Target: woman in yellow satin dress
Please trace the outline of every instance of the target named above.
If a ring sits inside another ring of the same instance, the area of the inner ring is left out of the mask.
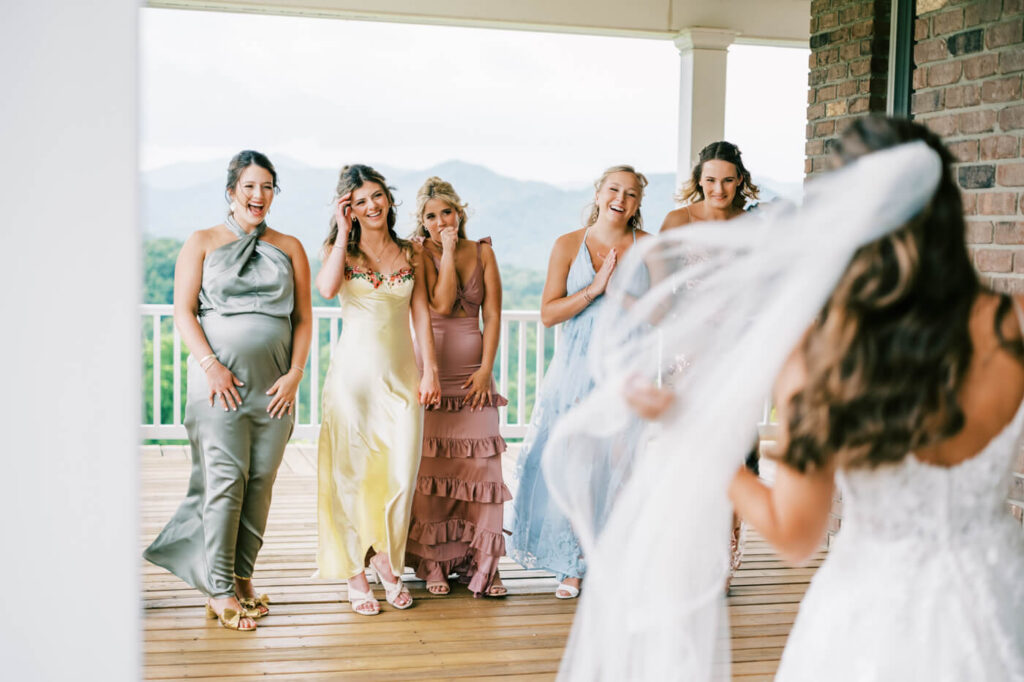
[[[423,405],[437,403],[441,396],[420,250],[396,235],[394,199],[384,178],[369,166],[353,165],[342,168],[336,190],[337,208],[324,249],[323,264],[315,283],[325,299],[339,295],[342,309],[342,328],[325,381],[318,455],[318,561],[320,578],[348,579],[348,598],[356,614],[373,615],[380,612],[364,573],[368,559],[385,588],[388,603],[401,610],[412,605],[412,598],[401,581],[412,503],[422,447]],[[417,367],[409,321],[410,314],[423,361],[422,375]]]

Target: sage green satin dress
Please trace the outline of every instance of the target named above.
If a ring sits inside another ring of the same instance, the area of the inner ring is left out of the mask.
[[[237,411],[226,411],[218,402],[211,408],[206,375],[194,355],[188,358],[188,386],[185,421],[192,451],[192,469],[186,498],[162,532],[143,554],[148,561],[163,567],[212,598],[234,595],[233,576],[251,577],[265,529],[275,477],[295,422],[292,414],[273,419],[266,410],[271,398],[265,392],[290,369],[292,336],[291,315],[294,303],[294,280],[291,259],[277,247],[258,239],[267,229],[263,222],[248,236],[229,216],[226,225],[240,238],[211,252],[204,261],[199,304],[199,322],[216,357],[245,384],[237,389],[243,400]]]

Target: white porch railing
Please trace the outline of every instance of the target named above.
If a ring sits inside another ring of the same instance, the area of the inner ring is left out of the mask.
[[[187,439],[183,419],[186,372],[184,368],[187,352],[173,323],[173,307],[168,304],[146,304],[141,307],[144,340],[143,373],[144,385],[142,439]],[[533,405],[551,354],[559,339],[559,329],[545,330],[540,320],[539,311],[503,311],[499,348],[495,371],[499,392],[508,398],[510,406],[499,408],[501,432],[505,438],[520,438],[525,435]],[[297,416],[293,438],[316,440],[319,432],[321,383],[339,334],[341,310],[335,307],[314,307],[314,337],[302,384],[297,397]]]

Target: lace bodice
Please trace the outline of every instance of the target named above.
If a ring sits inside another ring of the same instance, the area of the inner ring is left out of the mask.
[[[843,536],[866,534],[878,541],[918,541],[926,543],[933,551],[936,546],[955,546],[962,543],[975,544],[989,541],[992,531],[1009,523],[1005,501],[1009,490],[1015,458],[1020,449],[1024,418],[1024,402],[1011,421],[981,452],[953,467],[936,466],[921,461],[911,454],[898,463],[871,469],[858,469],[839,472],[837,478],[843,497]]]

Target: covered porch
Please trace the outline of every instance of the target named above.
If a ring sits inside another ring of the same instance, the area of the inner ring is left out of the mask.
[[[204,617],[202,596],[162,569],[140,561],[142,575],[144,675],[146,679],[404,680],[495,679],[553,680],[578,602],[554,599],[555,579],[547,572],[524,569],[506,558],[500,570],[510,595],[503,599],[477,599],[456,583],[449,597],[434,597],[409,573],[405,575],[417,604],[407,611],[397,611],[384,604],[380,616],[360,617],[339,601],[345,590],[344,581],[314,581],[316,543],[316,450],[312,445],[291,444],[279,471],[266,539],[253,581],[258,590],[272,595],[271,613],[253,635],[230,632]],[[759,537],[749,537],[744,562],[736,576],[728,600],[734,680],[771,680],[807,584],[824,557],[824,549],[803,568],[786,567]],[[186,446],[143,446],[141,454],[142,503],[140,549],[154,537],[176,507],[187,484],[190,462]],[[518,446],[512,446],[502,462],[510,480]],[[629,579],[652,582],[639,567]]]

